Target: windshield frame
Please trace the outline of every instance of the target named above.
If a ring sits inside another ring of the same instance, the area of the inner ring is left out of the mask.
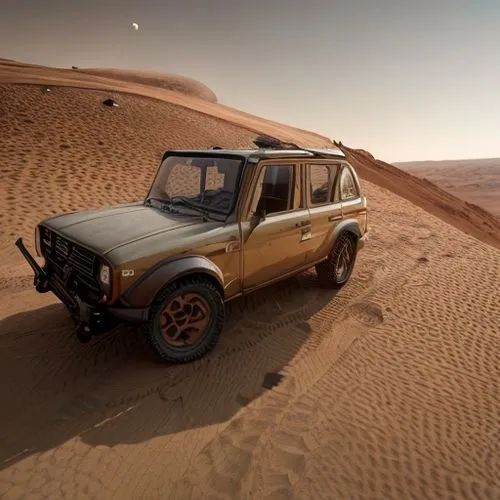
[[[202,203],[198,203],[194,200],[189,200],[195,205],[209,214],[221,217],[227,220],[234,212],[238,202],[243,174],[247,159],[245,155],[241,154],[231,153],[222,154],[219,152],[213,151],[167,151],[163,156],[160,164],[151,183],[148,191],[143,201],[143,205],[149,205],[148,202],[151,199],[159,199],[152,195],[153,188],[163,168],[165,163],[168,159],[173,157],[215,159],[227,159],[238,160],[240,163],[234,167],[238,169],[233,189],[233,194],[230,206],[227,210],[214,209],[210,209],[210,206]],[[170,203],[170,198],[164,200],[167,205]],[[189,209],[187,204],[184,206]],[[201,172],[203,168],[199,167]],[[200,176],[200,181],[203,179]]]

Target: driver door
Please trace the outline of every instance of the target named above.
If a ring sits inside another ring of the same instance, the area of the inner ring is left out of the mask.
[[[310,216],[302,198],[300,176],[300,164],[279,164],[275,163],[262,163],[259,170],[246,226],[244,232],[243,255],[243,287],[245,291],[261,286],[294,271],[304,267],[308,247],[306,242],[310,239]],[[259,221],[256,226],[250,222],[253,213],[259,213],[265,209],[265,218]]]

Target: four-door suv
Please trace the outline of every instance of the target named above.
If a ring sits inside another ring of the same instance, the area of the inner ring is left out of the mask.
[[[215,146],[207,150],[169,150],[164,155],[149,192],[143,201],[94,210],[61,214],[45,219],[36,227],[36,251],[45,261],[41,268],[18,238],[16,244],[34,271],[36,290],[41,293],[51,291],[65,304],[75,322],[77,334],[81,341],[88,341],[92,335],[108,331],[119,322],[145,322],[148,340],[159,356],[169,362],[188,362],[202,356],[215,346],[225,321],[225,302],[314,266],[321,285],[339,288],[350,279],[357,253],[367,234],[367,201],[361,192],[358,177],[340,149],[305,149],[260,135],[255,142],[258,149],[228,150]]]

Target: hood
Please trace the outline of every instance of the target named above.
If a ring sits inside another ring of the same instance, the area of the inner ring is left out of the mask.
[[[131,244],[146,238],[167,233],[189,227],[198,231],[206,225],[200,218],[192,216],[174,215],[163,212],[155,208],[141,204],[129,204],[95,210],[62,214],[45,220],[41,224],[76,242],[80,243],[98,253],[104,255],[123,246]]]

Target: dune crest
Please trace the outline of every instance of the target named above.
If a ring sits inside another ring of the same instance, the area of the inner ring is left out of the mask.
[[[82,72],[99,76],[109,77],[114,79],[128,81],[174,91],[214,103],[217,103],[217,97],[214,92],[202,83],[190,78],[174,74],[165,74],[158,72],[129,70],[110,68],[78,68],[76,71]]]

